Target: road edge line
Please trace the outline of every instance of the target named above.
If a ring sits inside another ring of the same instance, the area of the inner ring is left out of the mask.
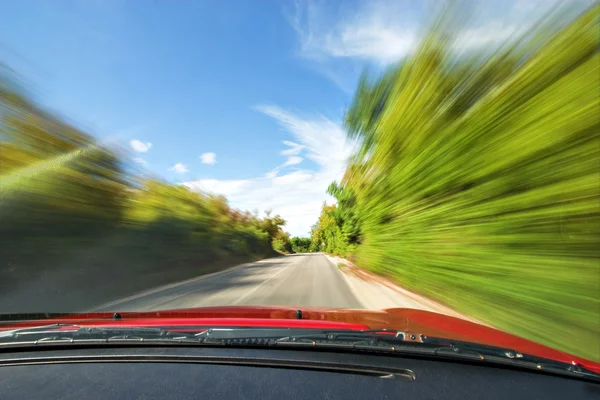
[[[369,306],[368,308],[363,301],[359,295],[358,297],[358,292],[355,286],[351,281],[347,275],[342,271],[340,269],[337,264],[335,264],[331,256],[323,252],[319,254],[324,256],[328,262],[332,264],[337,272],[342,275],[343,278],[352,293],[359,304],[361,305],[362,309],[369,310]]]

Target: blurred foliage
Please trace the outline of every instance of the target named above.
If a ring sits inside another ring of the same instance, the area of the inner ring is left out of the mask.
[[[126,164],[123,155],[115,147],[99,143],[89,135],[37,105],[19,84],[16,74],[5,65],[0,64],[0,260],[0,278],[3,269],[11,268],[48,270],[59,267],[64,255],[78,245],[84,250],[97,243],[118,242],[113,258],[137,255],[149,262],[158,254],[170,253],[162,261],[208,261],[232,255],[242,257],[257,258],[275,254],[272,249],[291,251],[289,237],[282,229],[286,222],[278,215],[261,218],[254,214],[232,209],[224,198],[203,193],[195,193],[182,186],[169,184],[152,179],[140,180]],[[104,251],[115,250],[105,246]],[[87,268],[85,262],[78,268]]]
[[[318,220],[316,224],[312,227],[311,234],[311,242],[310,251],[323,251],[335,254],[342,255],[346,254],[347,252],[348,243],[346,242],[342,231],[342,227],[337,224],[334,214],[337,210],[336,205],[324,205]]]
[[[291,240],[291,246],[294,253],[305,253],[310,252],[311,240],[310,238],[300,237],[293,237]]]
[[[557,18],[542,21],[533,30],[495,50],[456,53],[451,19],[443,16],[434,24],[416,52],[377,80],[371,81],[364,75],[345,119],[349,136],[359,139],[360,145],[340,183],[333,183],[328,192],[338,199],[338,206],[325,206],[312,232],[312,249],[323,247],[326,251],[353,257],[360,266],[390,277],[405,286],[506,331],[600,362],[600,53],[600,6],[595,5],[569,23],[557,24]]]
[[[274,250],[281,253],[285,254],[289,254],[293,252],[292,248],[289,234],[286,232],[282,232],[276,236],[272,241],[272,245]]]

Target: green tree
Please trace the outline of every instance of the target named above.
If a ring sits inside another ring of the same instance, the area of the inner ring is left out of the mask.
[[[310,252],[311,240],[310,238],[300,237],[293,237],[291,240],[291,244],[292,250],[296,253],[303,253]]]
[[[333,205],[329,206],[324,204],[318,221],[313,227],[311,233],[311,244],[310,249],[313,251],[323,251],[338,255],[345,255],[348,245],[345,239],[341,228],[338,224],[335,217],[337,206]]]

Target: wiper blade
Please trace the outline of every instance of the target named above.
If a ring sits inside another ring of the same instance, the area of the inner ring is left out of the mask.
[[[523,367],[540,371],[555,373],[592,379],[596,381],[600,382],[600,374],[591,371],[574,362],[570,363],[535,356],[517,351],[512,349],[480,344],[433,337],[424,337],[424,343],[435,346],[434,353],[439,356],[458,357],[472,360],[499,364],[511,366]]]
[[[46,325],[32,327],[22,328],[12,330],[0,331],[0,341],[4,338],[22,335],[33,334],[37,334],[47,332],[54,332],[61,329],[65,328],[72,328],[75,330],[80,328],[80,326],[75,324],[52,324]]]
[[[189,334],[185,332],[173,332],[165,329],[159,328],[115,327],[83,327],[73,324],[54,324],[48,325],[4,331],[0,332],[0,348],[5,347],[23,346],[25,345],[51,343],[91,343],[124,341],[133,342],[164,341],[172,341],[179,342],[186,340],[196,343],[198,340],[194,334]]]

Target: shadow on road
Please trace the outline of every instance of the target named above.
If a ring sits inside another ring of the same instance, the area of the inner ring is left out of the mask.
[[[235,289],[256,287],[264,282],[276,269],[289,265],[289,262],[282,261],[280,262],[257,263],[244,267],[222,272],[214,276],[202,277],[171,287],[141,295],[134,298],[100,308],[101,311],[135,311],[161,310],[187,307],[181,301],[184,297],[187,303],[201,304],[217,293],[222,296],[222,305],[228,305],[236,298],[226,297],[228,291]]]

